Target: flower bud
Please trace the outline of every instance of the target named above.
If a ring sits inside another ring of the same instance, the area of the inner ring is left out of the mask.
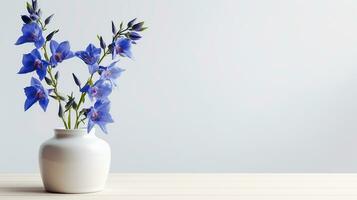
[[[78,79],[74,73],[72,73],[73,78],[76,85],[80,88],[81,88],[81,84],[79,79]]]
[[[128,22],[127,26],[130,27],[132,27],[134,23],[136,20],[136,18],[132,19],[132,20]]]
[[[103,39],[101,35],[100,38],[100,45],[103,50],[106,48],[106,44]]]
[[[116,27],[113,21],[112,22],[112,32],[114,35],[118,32],[117,31]]]
[[[27,10],[29,14],[33,14],[34,12],[33,8],[31,4],[27,2],[26,5]]]
[[[132,40],[138,40],[142,37],[136,32],[129,32],[127,35],[128,38]]]
[[[138,31],[143,27],[144,23],[145,22],[142,22],[138,23],[134,25],[133,25],[132,29],[136,31]]]
[[[21,18],[25,24],[31,23],[32,22],[31,18],[26,15],[22,15]]]
[[[54,15],[53,13],[52,15],[51,15],[45,19],[45,25],[49,24],[51,20]]]
[[[37,0],[32,0],[32,7],[35,12],[37,9],[38,3],[37,5]]]
[[[39,19],[39,16],[35,13],[33,14],[31,14],[30,17],[33,21],[35,21]]]

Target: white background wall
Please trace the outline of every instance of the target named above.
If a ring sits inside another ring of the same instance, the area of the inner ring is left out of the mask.
[[[77,0],[39,1],[46,16],[55,12],[51,28],[60,27],[60,32],[56,37],[57,41],[70,40],[73,50],[81,50],[90,42],[96,42],[96,33],[110,38],[110,20],[128,20],[135,17],[145,20],[150,27],[134,50],[135,61],[122,60],[121,65],[127,70],[119,82],[119,87],[112,95],[112,114],[117,123],[109,126],[110,135],[99,134],[111,144],[113,152],[112,172],[357,172],[357,116],[357,1],[333,0],[257,0],[253,1],[161,0],[142,1],[136,0]],[[21,23],[20,14],[25,14],[24,0],[2,2],[1,13],[0,49],[1,65],[0,119],[1,127],[0,152],[0,172],[38,172],[37,157],[38,146],[46,139],[53,135],[52,129],[61,125],[56,117],[57,105],[52,102],[47,113],[43,113],[37,105],[25,113],[23,109],[24,96],[22,88],[29,84],[30,75],[17,75],[21,62],[22,54],[31,50],[30,45],[18,46],[13,45],[20,34]],[[74,70],[84,81],[88,69],[79,59],[72,59],[59,66],[62,71],[61,81],[66,91],[73,85],[70,74]]]

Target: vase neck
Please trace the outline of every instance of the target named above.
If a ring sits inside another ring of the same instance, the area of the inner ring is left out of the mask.
[[[55,134],[55,137],[58,138],[65,138],[82,137],[95,137],[95,131],[93,128],[88,134],[86,129],[56,129],[54,130]]]

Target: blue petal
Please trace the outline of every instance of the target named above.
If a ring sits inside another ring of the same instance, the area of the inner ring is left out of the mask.
[[[27,87],[25,87],[24,90],[24,92],[27,98],[35,98],[37,91],[37,89],[35,87],[31,86]]]
[[[94,125],[94,122],[92,120],[88,119],[87,132],[89,133],[92,129]]]
[[[33,66],[34,63],[36,58],[35,57],[35,56],[30,53],[31,54],[24,54],[22,60],[22,64],[25,66]]]
[[[35,78],[32,77],[31,80],[31,86],[40,86],[42,89],[42,85],[40,81]]]
[[[131,43],[129,39],[123,38],[122,38],[118,40],[117,45],[119,45],[122,49],[126,50],[130,48],[131,47]]]
[[[23,25],[22,30],[22,31],[24,35],[28,33],[32,33],[36,31],[36,29],[40,29],[37,24],[33,22],[34,23],[25,24]]]
[[[81,90],[80,88],[80,92],[85,93],[87,93],[90,88],[90,85],[86,84]]]
[[[35,68],[31,66],[24,66],[19,70],[18,74],[23,74],[31,72],[35,70]]]
[[[61,42],[58,47],[57,50],[57,52],[63,52],[71,50],[70,49],[70,45],[68,41],[63,41],[65,42]]]
[[[85,51],[77,51],[76,53],[75,51],[75,56],[80,57],[78,58],[83,59],[85,55],[87,52]]]
[[[92,55],[96,55],[101,53],[101,49],[100,48],[96,48],[93,44],[89,44],[86,49],[86,52],[90,53]]]
[[[104,104],[102,103],[105,103],[105,101],[101,100],[97,100],[94,105],[95,110],[96,109]]]
[[[24,109],[25,111],[29,109],[33,104],[37,102],[37,99],[33,98],[27,98],[24,105]]]
[[[57,49],[59,45],[58,44],[55,40],[51,40],[50,45],[51,53],[54,54],[55,54]]]
[[[94,55],[100,55],[101,53],[101,49],[99,48],[95,48],[93,52]]]
[[[23,44],[29,42],[31,42],[30,38],[26,36],[20,36],[16,42],[15,45],[18,45]]]
[[[86,52],[91,52],[93,48],[94,50],[95,46],[93,44],[89,44],[86,48]]]
[[[39,103],[41,107],[43,110],[43,111],[47,112],[46,111],[49,101],[49,99],[47,98],[43,98],[39,100]]]
[[[102,122],[109,123],[113,123],[114,121],[109,113],[110,112],[104,112],[106,113],[102,113],[101,120]]]
[[[130,50],[125,50],[123,54],[124,55],[130,58],[132,58],[132,54]]]
[[[43,37],[42,36],[38,36],[40,37],[34,42],[36,48],[40,48],[44,45],[45,41]]]
[[[33,49],[31,52],[32,55],[39,59],[41,59],[41,55],[39,51],[37,49]]]
[[[88,65],[89,72],[90,74],[94,74],[96,71],[97,73],[97,71],[99,68],[97,63],[93,64],[95,65]]]
[[[47,70],[47,66],[51,64],[45,60],[41,60],[44,67],[46,67]]]
[[[63,59],[69,59],[73,57],[74,57],[74,53],[70,51],[67,51]]]
[[[97,100],[94,106],[95,109],[103,113],[108,113],[110,109],[110,101],[106,100],[99,100],[98,102]]]
[[[40,80],[44,80],[43,79],[46,75],[46,67],[42,67],[41,69],[37,69],[36,72],[38,75]]]
[[[101,99],[106,98],[110,93],[111,95],[112,89],[112,83],[110,81],[106,80],[101,80],[101,79],[99,80],[93,85],[98,87],[98,90],[99,94],[97,98]]]
[[[124,70],[125,72],[125,70],[118,67],[111,67],[113,68],[109,69],[111,73],[112,76],[110,77],[113,79],[118,79],[116,78],[120,77],[121,74]]]
[[[54,57],[55,56],[51,56],[50,59],[50,61],[54,68],[58,63]]]
[[[115,61],[111,63],[108,67],[108,68],[115,67],[116,63],[120,62],[119,61]]]

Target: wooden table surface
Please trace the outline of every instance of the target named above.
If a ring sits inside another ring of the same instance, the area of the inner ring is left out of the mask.
[[[144,174],[131,173],[129,174],[111,174],[108,180],[106,189],[100,193],[82,194],[65,194],[47,193],[43,190],[41,180],[39,174],[0,174],[0,200],[40,200],[44,199],[63,200],[142,200],[213,200],[234,200],[332,200],[342,200],[346,199],[351,200],[357,200],[357,174],[185,174],[168,174],[164,173]]]

